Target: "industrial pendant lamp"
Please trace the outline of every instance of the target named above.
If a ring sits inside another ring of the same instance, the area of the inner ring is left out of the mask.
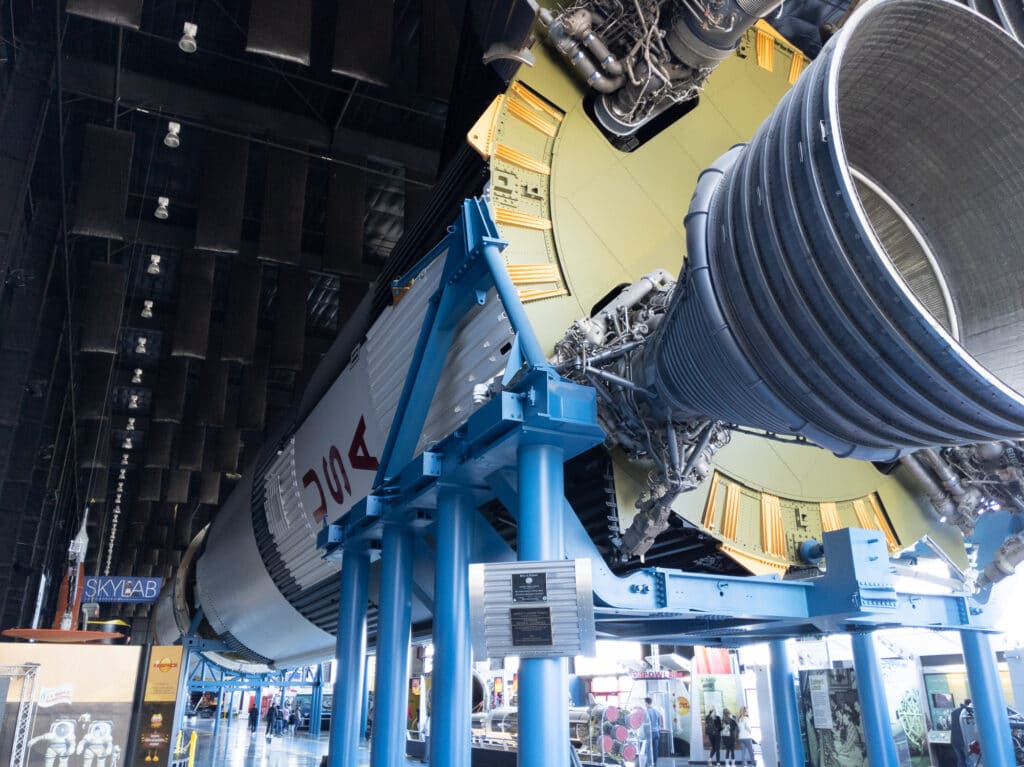
[[[179,41],[178,46],[183,52],[190,54],[196,52],[197,46],[196,36],[198,32],[198,26],[191,22],[185,22],[183,26],[183,34]]]
[[[164,145],[173,149],[180,147],[180,134],[181,126],[179,122],[169,121],[167,132],[163,141]]]

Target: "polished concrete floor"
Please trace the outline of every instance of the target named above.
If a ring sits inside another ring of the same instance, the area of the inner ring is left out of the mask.
[[[300,732],[293,736],[285,735],[274,737],[268,745],[262,725],[258,733],[249,733],[247,721],[241,720],[222,721],[215,740],[213,734],[213,721],[209,719],[197,719],[186,731],[185,738],[193,727],[197,734],[197,747],[195,767],[319,767],[322,756],[328,752],[328,734],[314,737],[305,732]],[[661,757],[657,767],[683,767],[688,764],[687,760]],[[360,765],[369,765],[369,751],[360,750]],[[424,767],[423,763],[407,759],[408,767]]]

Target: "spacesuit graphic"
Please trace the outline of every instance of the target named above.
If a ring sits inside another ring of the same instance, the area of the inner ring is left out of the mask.
[[[54,767],[55,763],[60,767],[68,767],[68,761],[75,748],[75,721],[62,719],[54,722],[48,732],[31,739],[28,744],[29,748],[41,742],[46,744],[44,766],[49,767]]]
[[[114,744],[112,734],[112,723],[108,721],[99,721],[91,724],[88,732],[79,742],[75,752],[83,756],[83,767],[92,767],[95,758],[96,767],[107,767],[107,759],[111,758],[110,767],[116,767],[120,753],[120,747]]]

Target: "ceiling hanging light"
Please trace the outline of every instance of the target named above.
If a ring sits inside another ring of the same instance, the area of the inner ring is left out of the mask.
[[[128,450],[133,449],[133,442],[130,436],[126,436],[123,441],[122,444],[123,449]]]
[[[123,452],[121,461],[121,465],[124,466],[128,465],[129,459],[129,454]]]
[[[143,370],[140,368],[135,368],[132,375],[131,382],[133,384],[141,384],[143,380]]]
[[[141,311],[140,316],[145,319],[151,319],[153,316],[153,312],[154,300],[144,300],[143,307]]]
[[[145,336],[139,336],[136,343],[135,350],[135,354],[147,354],[147,346],[148,338]]]
[[[169,211],[170,197],[159,196],[158,199],[158,205],[154,212],[155,217],[160,220],[166,220],[169,216]]]
[[[136,394],[130,394],[129,399],[128,408],[133,410],[139,408],[140,395]]]
[[[146,269],[147,274],[152,275],[161,275],[161,256],[157,254],[151,254],[149,257],[149,263]]]
[[[120,469],[119,472],[118,477],[121,481],[122,480],[126,479],[126,470],[124,469]]]
[[[171,120],[168,124],[167,133],[163,141],[164,145],[172,149],[180,147],[180,136],[181,124]]]
[[[127,431],[134,431],[136,427],[136,417],[129,417],[127,421]]]
[[[117,487],[117,491],[119,494],[124,492],[124,482],[118,482]]]
[[[185,22],[183,26],[183,34],[179,41],[178,46],[183,52],[191,54],[197,51],[197,45],[196,36],[198,32],[198,27],[195,23],[189,22]]]

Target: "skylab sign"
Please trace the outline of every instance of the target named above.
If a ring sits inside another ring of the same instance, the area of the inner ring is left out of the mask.
[[[97,576],[85,578],[83,593],[83,602],[112,603],[151,603],[156,601],[160,593],[162,582],[162,578],[136,577],[118,577]]]

